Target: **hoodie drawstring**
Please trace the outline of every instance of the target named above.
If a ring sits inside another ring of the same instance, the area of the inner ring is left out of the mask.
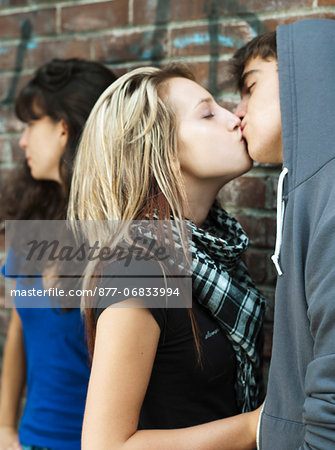
[[[285,209],[285,202],[283,198],[283,188],[284,180],[288,172],[288,169],[284,167],[279,177],[278,183],[277,198],[277,224],[276,237],[275,252],[271,258],[274,264],[278,274],[280,277],[283,273],[279,263],[279,259],[282,241],[282,233]]]

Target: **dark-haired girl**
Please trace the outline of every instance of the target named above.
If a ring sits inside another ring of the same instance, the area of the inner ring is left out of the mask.
[[[79,449],[82,423],[89,373],[88,356],[85,340],[84,327],[78,309],[66,310],[54,309],[50,300],[50,308],[29,308],[19,307],[12,312],[4,354],[1,384],[0,411],[0,449],[28,449],[45,448],[54,450]],[[93,106],[100,95],[115,79],[115,75],[109,69],[98,63],[74,59],[64,60],[53,60],[39,69],[33,78],[21,91],[16,101],[16,116],[27,124],[19,142],[26,155],[25,165],[3,187],[0,215],[1,219],[37,219],[42,220],[65,219],[74,157],[83,126]],[[19,270],[18,263],[19,244],[14,243],[3,270],[4,276],[7,268]],[[25,408],[17,431],[17,422],[22,394],[26,384],[27,388]],[[43,288],[43,278],[38,278],[32,287]],[[22,278],[16,277],[16,289],[23,289]]]

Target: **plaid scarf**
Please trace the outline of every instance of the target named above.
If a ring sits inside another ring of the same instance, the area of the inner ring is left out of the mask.
[[[261,332],[262,322],[265,306],[265,300],[255,286],[245,266],[240,259],[242,254],[248,246],[248,238],[240,224],[225,211],[216,204],[214,204],[201,228],[187,221],[192,230],[192,278],[193,294],[200,304],[208,309],[225,332],[231,343],[235,352],[237,363],[237,371],[236,390],[238,406],[243,413],[254,409],[260,405],[262,393],[261,384]]]

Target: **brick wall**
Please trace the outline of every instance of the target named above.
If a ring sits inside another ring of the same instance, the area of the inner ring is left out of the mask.
[[[171,60],[181,60],[189,63],[196,74],[199,82],[209,89],[227,108],[234,108],[238,99],[227,76],[227,61],[235,50],[251,38],[263,31],[274,30],[277,25],[308,17],[324,17],[335,18],[335,0],[116,0],[110,1],[82,0],[0,0],[0,183],[4,174],[18,165],[23,155],[18,146],[18,139],[23,126],[13,117],[12,102],[19,88],[25,84],[36,68],[53,57],[79,57],[102,61],[121,74],[135,67],[152,64],[163,64]],[[258,165],[251,172],[229,184],[219,195],[223,204],[239,218],[250,236],[250,248],[246,256],[252,275],[269,300],[265,326],[266,335],[265,348],[266,372],[271,349],[275,273],[269,258],[274,247],[275,227],[275,196],[278,168]],[[8,310],[0,309],[0,354],[4,342],[9,314]],[[0,258],[4,257],[3,238],[0,237]],[[4,286],[0,283],[0,296],[3,304]]]

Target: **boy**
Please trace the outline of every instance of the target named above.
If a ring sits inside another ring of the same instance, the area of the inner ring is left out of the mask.
[[[254,39],[237,52],[232,60],[233,70],[242,96],[236,112],[242,120],[242,130],[252,159],[262,163],[283,163],[283,171],[279,179],[278,194],[277,242],[273,259],[279,275],[277,284],[273,349],[267,395],[259,426],[259,448],[267,450],[304,449],[319,449],[326,450],[335,448],[335,185],[335,140],[334,121],[335,95],[334,83],[335,65],[335,21],[323,19],[312,19],[278,27],[276,33],[267,33]]]

